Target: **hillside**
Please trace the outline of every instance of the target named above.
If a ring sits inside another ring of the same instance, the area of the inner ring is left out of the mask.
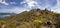
[[[1,22],[0,20],[1,23],[0,24],[3,23],[4,26],[5,24],[5,28],[46,28],[44,27],[49,28],[47,27],[54,28],[58,28],[60,24],[59,21],[60,23],[60,14],[58,14],[48,10],[46,7],[45,10],[42,10],[38,8],[37,9],[33,9],[29,11],[25,11],[19,14],[10,16],[11,17],[6,17],[8,18],[2,20],[5,22]]]

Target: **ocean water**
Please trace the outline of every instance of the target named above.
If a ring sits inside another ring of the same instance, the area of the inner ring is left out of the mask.
[[[8,16],[11,16],[9,15],[0,15],[0,18],[4,18]]]

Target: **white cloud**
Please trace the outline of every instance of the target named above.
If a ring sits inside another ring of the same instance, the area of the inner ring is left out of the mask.
[[[36,8],[36,7],[39,8],[47,8],[52,6],[50,1],[48,0],[43,0],[43,3],[42,0],[22,0],[24,1],[19,4],[25,4],[25,7],[29,8],[33,8],[31,7]]]
[[[3,1],[1,0],[0,0],[1,3]]]
[[[20,3],[23,4],[25,3],[25,7],[26,5],[29,9],[30,8],[34,7],[37,3],[36,1],[32,0],[25,0],[22,2]]]
[[[60,13],[60,0],[57,0],[57,4],[53,7],[51,9],[53,10],[50,10],[58,13]]]
[[[17,13],[20,13],[24,11],[30,11],[28,9],[17,7],[15,7],[10,10]]]
[[[10,5],[4,0],[0,0],[0,3],[6,5]]]
[[[15,2],[10,2],[10,4],[18,4]]]
[[[2,10],[4,9],[0,10],[0,12],[5,13],[17,13],[17,14],[22,12],[25,11],[30,11],[28,9],[17,7],[15,7],[10,9],[6,9]]]

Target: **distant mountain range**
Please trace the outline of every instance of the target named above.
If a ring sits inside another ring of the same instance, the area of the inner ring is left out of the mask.
[[[7,16],[14,15],[17,13],[0,13],[0,18],[3,18]]]

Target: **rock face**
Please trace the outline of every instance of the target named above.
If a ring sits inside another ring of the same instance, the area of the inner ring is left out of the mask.
[[[5,28],[5,25],[2,25],[1,28]]]
[[[5,28],[5,24],[4,24],[0,26],[2,27],[0,28]]]
[[[34,14],[37,18],[40,14],[39,12],[35,12]]]

